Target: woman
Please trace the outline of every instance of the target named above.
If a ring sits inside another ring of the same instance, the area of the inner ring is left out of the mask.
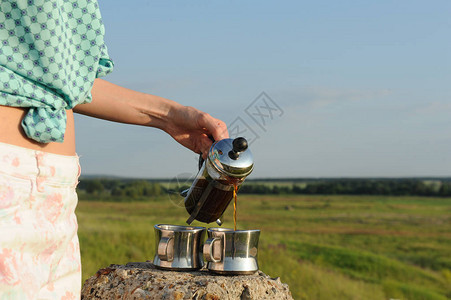
[[[75,189],[80,171],[75,146],[73,112],[113,121],[158,128],[166,132],[182,145],[195,152],[206,154],[211,144],[210,136],[217,140],[228,137],[226,125],[221,121],[192,107],[187,107],[167,99],[130,90],[110,83],[98,78],[112,71],[113,63],[109,58],[103,40],[104,31],[97,2],[90,0],[2,0],[0,4],[0,119],[0,299],[80,299],[81,269],[76,220],[74,213],[77,200]]]

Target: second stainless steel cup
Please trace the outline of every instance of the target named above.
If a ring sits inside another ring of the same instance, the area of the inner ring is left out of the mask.
[[[205,227],[185,226],[159,224],[154,226],[155,236],[155,250],[154,265],[160,268],[174,270],[193,270],[202,268],[204,264],[201,251],[202,244],[205,236]]]
[[[207,232],[208,236],[203,248],[203,252],[204,256],[207,261],[207,267],[210,271],[221,274],[254,274],[258,269],[258,245],[260,230],[242,230],[234,231],[233,229],[223,228],[209,228]]]

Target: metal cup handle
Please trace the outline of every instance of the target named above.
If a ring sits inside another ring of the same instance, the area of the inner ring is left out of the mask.
[[[214,242],[222,240],[219,238],[214,237],[216,238],[211,238],[207,239],[203,247],[203,252],[204,256],[207,261],[216,262],[216,263],[221,261],[221,257],[220,259],[216,259],[213,254]]]
[[[162,237],[160,240],[158,247],[158,255],[160,259],[161,260],[170,262],[173,261],[174,257],[173,255],[173,251],[171,251],[172,255],[169,255],[168,250],[170,241],[173,240],[173,237]]]

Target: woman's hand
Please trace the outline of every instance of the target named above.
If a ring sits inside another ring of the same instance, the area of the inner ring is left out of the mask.
[[[78,105],[74,109],[75,112],[102,119],[123,123],[154,127],[163,130],[173,137],[180,144],[197,153],[203,153],[204,160],[212,143],[209,137],[212,136],[216,140],[220,140],[228,137],[228,132],[225,123],[207,114],[192,107],[184,106],[176,102],[157,96],[138,92],[113,84],[101,79],[96,79],[92,89],[92,102]]]
[[[224,122],[192,107],[184,106],[177,106],[169,112],[167,125],[162,129],[173,137],[179,143],[197,153],[202,153],[204,160],[212,143],[210,136],[215,140],[219,140],[230,137],[228,135],[227,127]]]

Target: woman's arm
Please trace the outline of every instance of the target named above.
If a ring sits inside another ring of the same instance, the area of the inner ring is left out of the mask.
[[[154,127],[163,130],[169,134],[179,143],[197,153],[203,153],[205,157],[212,142],[208,137],[210,134],[216,140],[227,138],[228,136],[227,128],[224,122],[192,107],[184,106],[176,102],[160,97],[135,91],[113,84],[101,79],[95,79],[92,91],[92,103],[81,104],[74,107],[74,111],[78,113],[102,119],[123,123]]]

